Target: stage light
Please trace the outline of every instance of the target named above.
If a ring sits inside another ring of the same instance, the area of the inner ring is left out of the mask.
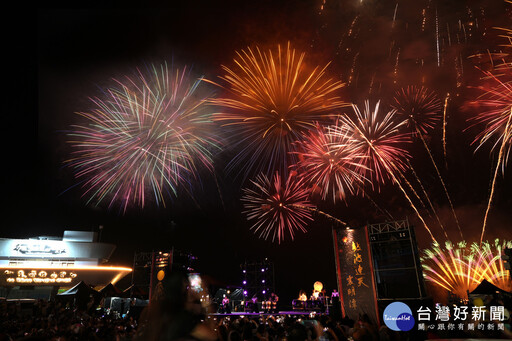
[[[265,283],[265,280],[262,280],[262,283]]]
[[[247,297],[247,291],[245,289],[243,293],[245,297],[246,295]]]
[[[244,268],[243,273],[246,273],[246,270]]]
[[[244,285],[248,284],[247,283],[244,279],[243,284]]]
[[[266,294],[266,291],[264,290],[263,289],[262,294]]]
[[[266,270],[263,268],[260,270],[263,272]]]

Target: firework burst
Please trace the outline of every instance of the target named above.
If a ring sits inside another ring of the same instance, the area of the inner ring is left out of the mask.
[[[492,143],[492,150],[499,149],[504,146],[502,167],[503,173],[509,156],[512,145],[512,131],[511,127],[512,107],[512,65],[508,68],[502,68],[502,72],[497,75],[487,71],[483,71],[489,82],[487,85],[478,87],[484,93],[476,100],[469,104],[483,109],[479,114],[469,120],[475,125],[483,125],[484,129],[477,135],[473,143],[478,144],[477,149],[487,143]]]
[[[473,143],[479,143],[477,149],[489,141],[495,140],[491,150],[499,149],[498,154],[498,159],[491,184],[491,188],[482,228],[481,239],[483,241],[488,217],[491,207],[500,166],[503,174],[509,157],[512,145],[512,65],[505,63],[497,67],[498,75],[484,70],[486,77],[491,83],[486,86],[478,87],[483,93],[476,102],[470,102],[470,105],[475,105],[485,109],[471,120],[476,122],[472,125],[481,124],[486,126],[476,137]]]
[[[86,124],[73,126],[68,136],[68,142],[74,150],[71,157],[66,164],[74,169],[76,177],[82,182],[88,202],[100,203],[108,200],[111,206],[118,202],[124,211],[130,203],[143,207],[151,196],[158,204],[165,204],[164,193],[171,192],[175,195],[179,186],[196,177],[196,171],[201,167],[212,168],[212,148],[218,145],[208,128],[209,116],[207,101],[208,97],[201,97],[198,87],[200,80],[193,79],[186,67],[182,70],[169,68],[164,64],[159,66],[152,65],[144,72],[137,70],[135,77],[126,77],[125,82],[117,81],[115,86],[105,90],[102,98],[91,98],[92,107],[90,111],[77,113],[85,119]]]
[[[335,125],[325,128],[318,125],[315,130],[308,133],[303,140],[297,142],[297,148],[298,162],[294,167],[308,182],[314,189],[318,189],[324,201],[330,193],[334,202],[338,199],[344,200],[348,194],[353,193],[355,188],[362,184],[364,180],[363,174],[366,168],[363,164],[363,160],[364,156],[360,153],[349,130],[336,122]]]
[[[512,247],[512,241],[500,241],[497,239],[492,243],[488,242],[468,244],[463,241],[455,244],[447,240],[444,248],[437,243],[430,249],[423,250],[421,261],[426,280],[455,294],[461,298],[467,298],[467,293],[475,289],[484,279],[506,291],[512,291],[512,283],[509,272],[505,269],[501,256],[504,249]]]
[[[415,135],[417,133],[426,134],[429,130],[434,128],[436,123],[441,119],[440,114],[442,107],[442,103],[435,93],[424,87],[408,86],[408,87],[400,89],[395,95],[392,102],[391,107],[395,109],[398,116],[401,116]]]
[[[405,123],[398,123],[394,120],[396,111],[392,110],[384,115],[379,114],[379,110],[380,100],[375,106],[375,108],[371,108],[369,101],[365,101],[364,109],[362,112],[357,105],[352,105],[355,115],[355,120],[348,116],[341,117],[345,127],[350,131],[351,135],[355,142],[355,146],[359,153],[364,156],[362,159],[366,167],[365,177],[369,179],[373,187],[378,187],[378,183],[383,183],[391,177],[390,172],[403,171],[406,169],[406,161],[410,156],[407,151],[402,146],[410,142],[410,134],[399,132],[399,128]],[[336,127],[332,131],[333,134],[345,134],[345,132]]]
[[[262,173],[257,176],[255,180],[250,180],[254,188],[247,188],[242,190],[244,194],[242,198],[244,209],[244,213],[249,221],[254,221],[251,230],[262,238],[267,239],[271,237],[273,242],[277,239],[279,243],[286,238],[287,234],[293,240],[296,231],[306,232],[306,226],[308,222],[313,220],[312,215],[315,208],[309,201],[309,192],[304,181],[296,177],[293,172],[288,177],[285,183],[276,171],[272,179]]]
[[[295,162],[293,154],[293,142],[300,139],[303,133],[314,128],[317,121],[325,121],[332,111],[346,105],[336,93],[344,84],[327,77],[325,73],[327,66],[311,68],[305,61],[305,54],[297,52],[288,45],[283,49],[279,44],[276,50],[263,51],[259,48],[242,50],[234,60],[236,68],[222,67],[226,75],[220,77],[226,84],[227,97],[214,99],[210,101],[221,108],[221,112],[214,115],[214,120],[229,128],[234,147],[239,147],[241,151],[235,156],[228,167],[229,171],[236,167],[245,174],[263,172],[268,175],[278,170],[284,175],[288,171],[288,167]]]

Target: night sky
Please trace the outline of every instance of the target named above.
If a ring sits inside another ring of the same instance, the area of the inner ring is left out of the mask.
[[[391,33],[390,26],[396,1],[367,1],[358,7],[359,1],[327,1],[324,12],[319,15],[320,1],[290,1],[223,2],[185,1],[166,7],[140,8],[127,6],[93,7],[86,9],[67,9],[43,8],[13,15],[5,30],[4,54],[9,56],[9,63],[4,63],[4,83],[10,88],[5,99],[3,145],[5,150],[2,237],[23,238],[40,235],[61,235],[65,229],[97,230],[103,224],[102,241],[118,245],[110,263],[131,266],[135,251],[163,250],[172,247],[193,253],[199,258],[196,269],[228,284],[241,284],[241,271],[239,265],[245,261],[258,261],[268,257],[275,265],[277,291],[286,303],[295,297],[301,288],[311,292],[314,281],[322,281],[329,293],[336,285],[330,222],[318,216],[307,232],[279,245],[258,238],[250,232],[240,204],[242,182],[222,170],[230,154],[218,155],[216,168],[219,184],[217,189],[211,174],[203,174],[194,201],[185,195],[169,201],[167,207],[132,208],[123,214],[105,207],[92,207],[85,204],[71,170],[61,164],[69,155],[65,132],[78,119],[74,112],[88,110],[88,96],[97,95],[99,87],[145,63],[173,60],[177,64],[191,65],[197,74],[216,81],[221,65],[231,63],[235,51],[254,44],[268,46],[289,41],[319,65],[332,61],[330,68],[333,76],[345,80],[355,50],[360,51],[358,81],[345,89],[342,95],[356,102],[368,96],[369,81],[374,74],[374,85],[370,98],[388,98],[398,85],[418,84],[419,79],[426,77],[424,84],[442,94],[453,90],[456,79],[452,58],[460,52],[465,64],[464,85],[454,90],[459,94],[451,104],[447,131],[449,167],[442,171],[467,240],[476,241],[480,232],[493,162],[487,147],[476,153],[471,145],[476,128],[469,129],[466,120],[472,113],[458,109],[473,93],[466,87],[479,79],[467,58],[470,53],[496,48],[497,35],[489,29],[484,39],[477,34],[466,44],[443,50],[443,66],[437,67],[432,16],[427,16],[427,29],[423,35],[412,29],[421,23],[421,10],[428,2],[421,1],[399,5],[395,24],[404,28],[403,34],[394,33],[395,45],[401,47],[399,76],[393,78],[394,59],[387,58]],[[512,205],[510,168],[500,179],[488,226],[488,237],[511,238]],[[414,145],[411,149],[413,161],[453,239],[457,236],[449,206],[422,146]],[[320,209],[341,218],[354,227],[386,220],[367,199],[349,197],[346,204],[319,203]],[[396,187],[388,186],[372,198],[399,220],[407,217],[415,227],[420,246],[428,246],[428,236]],[[490,2],[467,2],[472,10],[485,8],[485,22],[480,22],[480,27],[510,25],[510,12],[505,4],[497,0]],[[446,1],[437,1],[440,20],[456,27],[459,18],[468,23],[466,6]],[[344,44],[350,44],[352,51],[343,51],[337,45],[358,13],[359,37],[350,42],[345,34]],[[435,156],[442,161],[440,130],[436,130],[428,137]],[[421,68],[411,62],[419,58],[426,62]],[[441,235],[439,228],[433,228],[436,235]],[[432,4],[427,13],[434,13]]]

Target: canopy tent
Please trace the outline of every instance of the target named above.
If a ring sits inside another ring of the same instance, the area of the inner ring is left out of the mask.
[[[82,281],[78,283],[78,284],[64,292],[57,294],[56,298],[61,299],[65,301],[72,301],[74,305],[80,310],[88,310],[93,308],[97,304],[100,299],[101,294]]]
[[[471,295],[492,295],[497,293],[502,294],[512,294],[509,292],[505,291],[484,279],[470,294]]]
[[[122,297],[120,296],[123,292],[111,283],[110,283],[106,285],[106,286],[99,290],[99,293],[104,297]]]
[[[126,289],[122,292],[120,297],[126,297],[143,298],[147,298],[148,294],[148,292],[147,292],[140,287],[132,285]]]
[[[57,296],[70,296],[84,294],[90,295],[90,294],[94,295],[98,295],[98,291],[95,290],[86,284],[82,281],[81,280],[78,284],[64,292],[57,294]]]

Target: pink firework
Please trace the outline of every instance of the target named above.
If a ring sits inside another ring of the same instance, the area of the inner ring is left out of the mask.
[[[76,178],[82,182],[83,196],[88,197],[88,202],[99,204],[108,200],[110,206],[118,205],[125,211],[130,204],[144,207],[149,200],[159,205],[165,205],[165,193],[177,195],[178,188],[197,178],[199,168],[213,169],[212,152],[219,147],[210,127],[210,108],[205,102],[210,98],[199,88],[200,80],[191,76],[186,67],[182,70],[170,68],[164,65],[153,65],[145,72],[139,70],[135,77],[126,77],[124,81],[116,81],[116,85],[106,89],[100,98],[91,98],[92,107],[89,111],[77,113],[83,118],[83,123],[74,125],[68,135],[68,142],[73,149],[70,158],[65,163],[74,169]]]
[[[378,186],[379,183],[383,183],[388,179],[392,179],[390,173],[397,171],[405,171],[406,167],[406,162],[410,155],[402,146],[410,142],[410,134],[399,132],[399,129],[405,122],[397,123],[395,119],[396,110],[390,111],[383,115],[379,113],[379,109],[380,101],[375,106],[375,108],[371,108],[369,101],[366,101],[362,112],[356,105],[352,106],[355,113],[355,118],[352,118],[347,115],[340,118],[346,128],[342,130],[338,128],[332,130],[332,134],[342,135],[346,134],[346,129],[351,133],[357,151],[364,156],[362,159],[365,166],[360,168],[365,171],[364,176],[371,181],[372,187]]]
[[[281,177],[277,171],[272,179],[262,173],[257,176],[255,180],[250,180],[255,188],[247,188],[243,189],[244,194],[242,198],[244,209],[244,213],[249,221],[255,221],[251,228],[261,238],[267,239],[271,236],[273,243],[276,239],[280,243],[288,234],[293,241],[296,230],[306,232],[306,226],[308,222],[313,220],[312,215],[314,207],[309,201],[309,192],[303,180],[295,176],[293,171],[284,184]]]
[[[398,91],[393,99],[391,107],[396,110],[397,116],[402,116],[402,119],[406,122],[408,127],[416,134],[417,133],[425,134],[430,130],[434,128],[436,123],[441,119],[442,102],[434,92],[424,87],[409,86]]]
[[[478,148],[487,143],[492,143],[492,150],[500,149],[503,144],[503,161],[502,166],[505,167],[512,145],[512,131],[511,127],[512,107],[512,67],[504,68],[500,75],[496,75],[490,72],[484,72],[488,78],[489,82],[485,85],[478,87],[483,93],[477,100],[469,103],[481,109],[480,113],[469,120],[474,122],[473,125],[482,125],[483,129],[476,137],[473,143],[478,143]]]
[[[308,182],[312,186],[314,191],[318,189],[324,201],[328,196],[332,196],[332,200],[345,199],[348,194],[354,193],[356,187],[364,181],[362,174],[365,170],[362,159],[364,158],[358,149],[352,137],[352,133],[343,125],[340,126],[338,121],[335,125],[325,128],[317,125],[315,130],[306,135],[304,139],[297,142],[298,156],[298,162],[294,167]]]

